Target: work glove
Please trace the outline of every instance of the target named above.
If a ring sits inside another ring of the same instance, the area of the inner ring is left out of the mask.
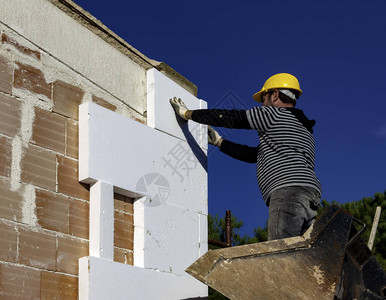
[[[218,147],[220,147],[220,145],[222,138],[218,133],[218,132],[214,130],[211,126],[208,126],[208,143]]]
[[[188,119],[185,117],[185,113],[189,110],[188,109],[183,101],[179,98],[174,97],[173,99],[170,99],[170,102],[176,114],[180,117],[187,121]]]

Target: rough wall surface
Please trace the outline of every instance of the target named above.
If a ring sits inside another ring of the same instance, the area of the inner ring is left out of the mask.
[[[145,124],[146,98],[146,69],[133,61],[76,21],[47,0],[0,0],[0,151],[0,298],[51,299],[59,298],[78,299],[78,258],[88,255],[89,187],[78,182],[78,105],[89,100]],[[115,194],[115,220],[114,261],[132,265],[133,257],[133,199]]]
[[[0,0],[1,11],[0,20],[5,24],[15,30],[38,47],[43,49],[58,61],[68,66],[80,75],[85,77],[110,94],[142,114],[146,103],[146,96],[145,92],[146,80],[145,70],[129,59],[117,49],[107,43],[88,29],[47,0],[36,0],[32,1],[20,0]],[[45,76],[54,77],[46,80],[52,82],[56,75],[53,69],[51,74]],[[48,57],[44,55],[41,58],[42,63],[46,63]]]

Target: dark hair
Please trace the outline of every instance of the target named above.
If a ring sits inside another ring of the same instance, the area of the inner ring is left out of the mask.
[[[274,93],[274,89],[270,89],[272,90],[269,90],[263,93],[262,95],[269,95],[270,96]]]
[[[293,99],[290,97],[279,91],[279,96],[280,100],[284,103],[289,103],[293,105],[295,108],[296,102],[297,101],[295,100],[299,97],[298,94],[299,94],[298,92],[294,90],[289,90],[294,93],[296,97],[297,98],[295,99]]]

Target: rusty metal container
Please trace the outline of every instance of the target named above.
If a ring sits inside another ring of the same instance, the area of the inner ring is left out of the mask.
[[[353,225],[353,218],[350,214],[336,206],[331,206],[325,212],[302,236],[227,248],[209,251],[190,266],[186,271],[191,275],[231,299],[245,300],[258,299],[297,299],[383,299],[383,290],[386,286],[386,276]]]

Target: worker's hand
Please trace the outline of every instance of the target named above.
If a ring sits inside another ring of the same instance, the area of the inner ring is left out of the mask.
[[[170,99],[170,102],[176,114],[182,118],[187,121],[188,120],[185,114],[188,110],[188,109],[183,101],[179,98],[174,97],[173,99]]]
[[[223,139],[218,133],[218,132],[214,130],[211,126],[208,126],[208,143],[218,147],[222,146],[221,145],[221,143]]]

